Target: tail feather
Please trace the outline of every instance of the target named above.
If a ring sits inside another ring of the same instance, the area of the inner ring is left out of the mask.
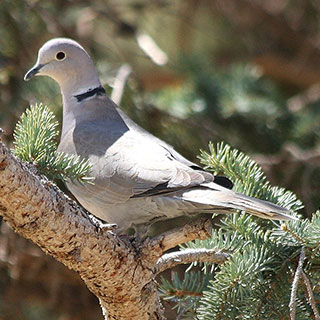
[[[225,188],[213,183],[207,183],[204,187],[191,189],[186,190],[179,195],[183,200],[201,204],[202,205],[207,205],[214,210],[240,210],[265,219],[278,220],[298,220],[296,217],[292,216],[292,212],[289,210],[273,203],[255,198],[244,195]]]
[[[243,209],[239,209],[251,214],[265,219],[278,220],[298,220],[297,218],[291,215],[293,213],[287,209],[273,203],[266,201],[246,196],[241,194],[235,193],[235,208],[238,204],[238,203],[242,205]]]

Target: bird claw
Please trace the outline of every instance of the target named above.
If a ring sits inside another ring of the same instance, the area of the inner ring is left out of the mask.
[[[114,230],[119,227],[118,226],[117,224],[107,223],[93,216],[94,215],[89,214],[88,216],[91,222],[95,227],[100,229],[103,230]]]
[[[119,227],[117,226],[119,225],[115,224],[101,223],[100,228],[104,230],[113,230],[117,228]]]

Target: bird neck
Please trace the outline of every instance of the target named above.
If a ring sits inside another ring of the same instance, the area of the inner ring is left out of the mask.
[[[116,105],[114,103],[107,95],[103,87],[100,84],[99,87],[94,88],[91,90],[83,92],[73,95],[65,95],[62,91],[63,105],[63,119],[62,134],[64,134],[76,125],[82,122],[93,122],[100,121],[104,119],[107,121],[112,121],[112,120],[121,122],[122,120]]]
[[[94,90],[97,88],[102,87],[101,83],[95,70],[91,70],[91,72],[84,74],[74,73],[76,74],[68,74],[68,76],[63,79],[60,79],[59,83],[62,94],[68,100]]]

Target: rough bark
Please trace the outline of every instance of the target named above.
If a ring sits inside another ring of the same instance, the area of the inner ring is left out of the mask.
[[[4,145],[0,142],[0,214],[13,230],[37,244],[42,250],[78,273],[92,292],[98,297],[105,314],[105,319],[140,319],[164,319],[154,279],[156,274],[155,267],[165,251],[177,244],[198,238],[207,238],[210,234],[210,227],[206,221],[201,220],[191,226],[171,231],[152,239],[148,239],[143,242],[129,240],[123,237],[119,237],[114,231],[97,226],[90,220],[86,211],[64,195],[55,185],[45,179],[40,177],[31,169],[16,159]]]

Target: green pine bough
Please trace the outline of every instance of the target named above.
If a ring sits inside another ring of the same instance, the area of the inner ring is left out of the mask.
[[[221,265],[214,265],[207,263],[192,263],[186,271],[182,280],[178,273],[173,272],[171,281],[163,279],[159,289],[164,299],[171,301],[177,310],[179,319],[194,319],[201,320],[222,319],[261,319],[284,320],[290,319],[290,299],[294,301],[296,307],[295,320],[318,319],[317,310],[320,297],[318,286],[320,279],[320,210],[313,214],[312,220],[304,219],[282,223],[277,221],[269,221],[241,213],[230,214],[223,216],[214,230],[210,239],[192,241],[181,246],[181,250],[204,248],[224,251],[231,254],[231,258]],[[228,176],[234,184],[234,190],[245,194],[274,202],[295,212],[303,207],[302,202],[290,191],[271,185],[259,165],[243,153],[224,143],[213,144],[209,143],[209,152],[201,151],[199,158],[204,167],[216,174]],[[306,256],[303,266],[304,278],[299,278],[297,294],[293,296],[293,280],[295,276],[302,247],[304,247]],[[312,289],[307,291],[307,281]],[[315,302],[312,306],[311,297]]]
[[[45,175],[51,180],[73,181],[77,181],[81,183],[93,183],[93,178],[89,176],[91,165],[89,161],[78,156],[65,154],[57,151],[57,136],[59,135],[58,124],[53,113],[48,107],[42,104],[37,104],[27,109],[22,115],[14,131],[14,144],[15,148],[12,150],[15,155],[23,161],[34,164],[40,173]]]
[[[228,145],[224,143],[218,143],[216,147],[210,141],[209,146],[209,153],[201,149],[199,158],[202,164],[204,164],[206,169],[214,173],[227,176],[234,184],[233,190],[254,197],[273,202],[290,210],[297,211],[303,207],[302,203],[295,195],[295,194],[282,188],[271,186],[260,166],[248,156],[236,149],[233,149]]]

